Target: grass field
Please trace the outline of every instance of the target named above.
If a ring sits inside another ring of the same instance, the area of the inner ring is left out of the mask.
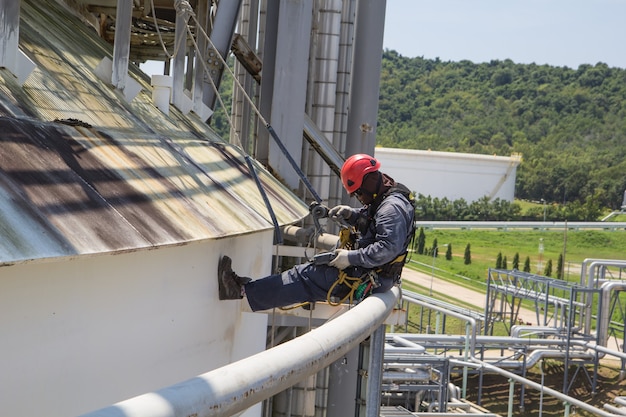
[[[613,259],[626,259],[626,231],[622,230],[611,231],[607,230],[569,230],[565,231],[545,230],[480,230],[436,229],[434,230],[425,230],[427,248],[432,247],[434,239],[438,240],[439,254],[436,259],[428,255],[412,254],[412,260],[423,264],[416,269],[431,271],[433,264],[438,269],[444,269],[453,274],[464,276],[478,282],[485,282],[489,268],[495,268],[499,252],[507,261],[507,269],[512,269],[512,263],[516,253],[519,254],[519,269],[522,270],[526,257],[530,258],[531,272],[543,275],[548,260],[552,260],[552,277],[556,277],[556,269],[559,256],[564,254],[564,270],[565,280],[578,282],[580,275],[580,265],[586,258]],[[464,254],[467,244],[470,244],[471,254],[471,265],[464,265]],[[445,260],[446,244],[452,247],[452,260]],[[540,243],[543,247],[543,254],[540,253]]]
[[[626,222],[626,214],[620,214],[613,217],[612,217],[607,221],[616,222]]]

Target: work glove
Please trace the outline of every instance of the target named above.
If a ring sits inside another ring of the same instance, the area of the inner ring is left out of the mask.
[[[339,205],[330,209],[328,213],[328,216],[332,218],[337,219],[341,218],[346,220],[350,219],[350,218],[352,214],[352,210],[350,206],[344,205]]]
[[[335,253],[335,257],[329,262],[329,265],[341,270],[342,270],[350,266],[350,262],[348,256],[349,251],[345,249],[336,249],[334,253]]]

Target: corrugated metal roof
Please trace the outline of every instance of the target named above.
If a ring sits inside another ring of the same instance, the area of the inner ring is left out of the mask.
[[[43,258],[135,250],[248,233],[273,227],[269,213],[239,150],[220,139],[209,127],[194,115],[185,116],[173,109],[167,117],[152,104],[148,78],[134,67],[131,75],[142,84],[143,90],[131,103],[126,102],[121,93],[98,79],[93,71],[101,60],[112,55],[112,46],[99,39],[95,33],[53,0],[23,0],[21,4],[20,49],[38,65],[22,87],[6,69],[0,69],[0,227],[0,262],[11,263]],[[279,223],[283,225],[298,221],[308,213],[308,206],[259,166],[259,175]]]

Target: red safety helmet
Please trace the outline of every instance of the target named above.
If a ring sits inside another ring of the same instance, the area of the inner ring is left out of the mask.
[[[356,154],[349,157],[342,166],[341,173],[341,178],[343,185],[347,192],[351,194],[358,190],[361,186],[365,175],[371,172],[375,172],[379,170],[381,163],[374,158],[366,154]]]

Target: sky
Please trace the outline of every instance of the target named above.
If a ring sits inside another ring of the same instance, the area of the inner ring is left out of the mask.
[[[612,67],[626,68],[626,0],[387,0],[386,5],[383,48],[395,50],[403,56],[452,61],[469,60],[475,63],[509,59],[516,63],[561,66],[577,69],[579,65],[602,62]]]

